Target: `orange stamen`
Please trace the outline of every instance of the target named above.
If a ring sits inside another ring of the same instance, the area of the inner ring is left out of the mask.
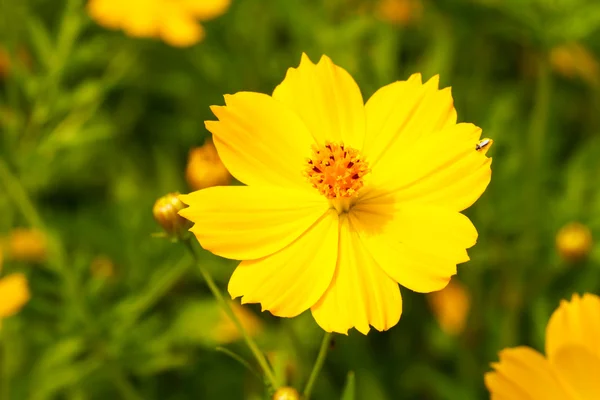
[[[353,148],[347,147],[340,143],[326,142],[325,146],[319,146],[313,145],[313,154],[311,158],[307,160],[307,167],[304,173],[308,180],[318,191],[329,199],[340,198],[349,198],[355,196],[364,185],[363,178],[370,170],[367,162],[361,159],[359,151]]]

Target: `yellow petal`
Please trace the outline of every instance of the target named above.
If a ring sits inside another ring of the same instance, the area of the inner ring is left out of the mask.
[[[340,219],[340,239],[338,261],[333,279],[329,287],[323,296],[311,309],[313,315],[316,321],[325,331],[342,333],[346,334],[348,330],[354,327],[363,334],[367,334],[370,329],[369,325],[380,331],[386,330],[396,325],[400,318],[402,307],[402,302],[398,284],[388,277],[366,250],[352,224],[347,217],[342,215]]]
[[[462,214],[439,207],[406,203],[386,202],[380,197],[381,203],[374,200],[359,203],[350,211],[350,217],[370,253],[387,274],[403,286],[418,292],[430,292],[444,288],[456,271],[456,264],[469,260],[465,249],[475,244],[477,237],[477,232],[468,218]]]
[[[520,400],[576,400],[561,382],[552,366],[541,354],[528,347],[519,347],[504,350],[499,353],[500,362],[492,364],[495,371],[485,375],[485,383],[493,399]]]
[[[581,297],[574,293],[570,302],[562,300],[558,309],[554,312],[549,321],[546,330],[546,354],[552,363],[555,355],[561,348],[566,346],[577,345],[585,347],[593,354],[600,358],[600,297],[592,294],[585,294]]]
[[[191,13],[197,18],[201,20],[207,20],[215,18],[225,13],[230,5],[230,0],[180,0],[183,7]]]
[[[120,27],[121,22],[126,15],[123,4],[120,0],[90,0],[87,7],[89,15],[93,19],[99,24],[110,29],[115,29]]]
[[[329,206],[325,198],[315,193],[270,187],[238,187],[213,187],[180,196],[181,201],[190,206],[180,211],[180,215],[195,223],[191,230],[196,236],[203,248],[223,257],[240,260],[257,259],[270,255],[285,247],[301,235],[326,212]]]
[[[282,317],[293,317],[313,306],[323,294],[331,282],[335,268],[338,250],[338,216],[334,210],[329,210],[322,218],[296,240],[278,252],[261,259],[249,261],[243,261],[234,272],[230,280],[228,290],[233,298],[242,296],[242,303],[261,303],[263,311],[268,309],[272,314]]]
[[[192,15],[180,5],[176,3],[165,4],[160,11],[160,37],[167,43],[176,47],[185,47],[190,46],[202,40],[205,34],[204,30],[200,24],[196,22]]]
[[[214,136],[214,141],[221,159],[232,175],[242,182],[248,184],[286,186],[293,185],[313,190],[302,175],[306,165],[306,159],[311,155],[311,147],[314,142],[305,126],[298,116],[284,105],[267,95],[249,92],[242,92],[225,96],[226,106],[212,106],[212,111],[220,121],[206,121],[206,127]]]
[[[121,23],[122,29],[129,35],[135,37],[154,37],[158,35],[158,30],[162,12],[164,12],[162,3],[156,0],[129,0],[129,4],[124,10],[124,14]]]
[[[24,274],[16,273],[8,275],[0,280],[0,318],[8,317],[16,313],[29,301],[30,297],[27,280]]]
[[[461,211],[473,204],[481,195],[489,183],[491,176],[491,160],[475,149],[481,134],[481,129],[472,124],[462,123],[440,131],[424,136],[405,150],[398,149],[394,157],[384,158],[373,170],[373,185],[395,194],[398,201],[414,201],[442,206],[457,211]],[[372,194],[364,193],[367,198]]]
[[[551,362],[556,369],[561,379],[577,394],[577,398],[582,400],[593,399],[600,399],[600,358],[590,351],[585,347],[576,345],[563,347],[555,353]]]
[[[396,82],[379,89],[368,101],[365,107],[367,123],[366,128],[365,153],[373,168],[383,157],[396,159],[402,153],[410,154],[409,150],[419,139],[428,137],[431,133],[456,124],[456,114],[450,89],[438,90],[439,77],[435,76],[426,83],[422,85],[420,74],[415,74],[407,81]]]
[[[317,143],[322,144],[327,140],[337,142],[342,142],[348,146],[362,150],[365,132],[364,104],[360,90],[355,81],[346,70],[334,64],[329,57],[323,56],[317,65],[313,64],[307,56],[303,53],[299,68],[289,68],[284,81],[274,90],[273,97],[292,108],[303,120]]]

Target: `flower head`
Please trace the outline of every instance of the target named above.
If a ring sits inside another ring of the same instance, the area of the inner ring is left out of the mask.
[[[48,248],[46,235],[42,232],[34,229],[20,228],[16,228],[10,232],[6,244],[7,253],[7,258],[15,261],[36,262],[44,262],[47,257]]]
[[[121,29],[131,36],[136,37],[159,37],[167,43],[174,46],[190,46],[202,40],[204,36],[204,31],[201,25],[197,22],[212,19],[224,13],[229,6],[230,0],[91,0],[88,5],[89,15],[100,24],[109,29]]]
[[[438,322],[443,331],[450,335],[458,335],[463,331],[468,315],[470,307],[470,297],[465,287],[459,281],[452,280],[447,287],[440,291],[434,292],[428,295],[429,303]]]
[[[282,387],[278,389],[277,390],[273,396],[272,400],[299,400],[300,396],[298,392],[294,388],[285,386],[287,387]]]
[[[212,141],[207,141],[203,146],[194,148],[189,152],[188,163],[186,170],[186,179],[190,188],[194,190],[198,190],[214,186],[223,186],[228,185],[231,181],[231,176],[229,172],[222,162]]]
[[[491,365],[495,371],[486,374],[485,383],[491,394],[491,399],[509,399],[513,400],[530,399],[582,400],[593,399],[600,399],[600,342],[600,297],[590,294],[586,294],[581,297],[574,294],[570,302],[562,301],[559,307],[552,315],[546,329],[546,357],[528,347],[519,347],[500,351],[500,361]]]
[[[444,288],[456,270],[456,265],[469,259],[465,249],[475,244],[477,233],[470,220],[459,212],[475,202],[489,184],[491,160],[476,150],[482,130],[471,124],[457,122],[450,89],[438,90],[438,76],[423,84],[419,74],[381,88],[365,104],[358,86],[349,74],[325,56],[315,65],[304,55],[298,68],[289,69],[285,78],[272,95],[244,92],[225,96],[226,105],[211,107],[218,120],[206,122],[220,156],[232,175],[247,186],[208,188],[180,197],[189,207],[179,214],[195,223],[191,230],[204,248],[220,256],[242,261],[231,277],[228,288],[232,297],[242,297],[242,303],[259,303],[276,316],[293,317],[309,309],[317,322],[324,330],[346,333],[352,327],[366,334],[372,326],[379,330],[387,330],[399,321],[402,305],[398,283],[414,291],[429,292]]]
[[[592,235],[590,229],[586,226],[577,222],[572,222],[562,227],[557,234],[556,239],[556,247],[560,255],[564,260],[574,262],[584,259],[590,252],[593,244]]]
[[[0,319],[14,315],[27,303],[30,297],[26,276],[20,273],[15,273],[6,276],[0,279]]]

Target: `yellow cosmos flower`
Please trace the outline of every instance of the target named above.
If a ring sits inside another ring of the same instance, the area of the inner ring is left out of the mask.
[[[193,190],[198,190],[214,186],[224,186],[231,183],[231,175],[221,161],[214,145],[211,141],[207,141],[203,146],[194,148],[189,152],[188,163],[186,170],[186,180],[189,186]]]
[[[23,274],[15,273],[0,279],[0,319],[11,316],[17,313],[29,299],[30,297],[27,280]]]
[[[202,40],[204,36],[204,30],[197,20],[204,21],[212,19],[224,13],[229,6],[231,0],[91,0],[88,4],[89,15],[100,24],[109,29],[121,29],[131,36],[136,37],[159,37],[167,43],[174,46],[189,46]]]
[[[571,222],[571,223],[564,225],[557,234],[556,239],[556,247],[560,256],[567,261],[574,262],[582,260],[588,256],[593,246],[593,241],[590,229],[586,226],[577,222]]]
[[[228,289],[233,298],[242,296],[242,303],[259,303],[277,317],[293,317],[309,309],[323,330],[345,333],[352,327],[366,334],[372,326],[381,332],[398,323],[402,306],[398,283],[414,291],[429,292],[442,289],[456,272],[456,264],[469,260],[465,249],[475,245],[477,233],[469,219],[459,213],[476,201],[491,180],[490,159],[475,149],[479,142],[481,129],[471,124],[457,122],[450,89],[438,90],[438,76],[423,84],[419,74],[381,88],[364,104],[360,89],[350,75],[324,55],[316,66],[303,54],[300,67],[291,69],[272,95],[244,92],[225,96],[226,106],[213,106],[212,110],[219,120],[205,122],[223,162],[233,176],[247,186],[209,188],[181,196],[182,201],[190,206],[179,213],[196,224],[191,229],[204,248],[220,256],[242,261],[231,277]]]
[[[440,326],[445,333],[449,335],[458,335],[463,332],[470,308],[470,297],[466,288],[459,281],[453,280],[443,290],[432,293],[427,296],[429,303],[436,318]]]
[[[571,302],[563,301],[550,319],[546,329],[546,357],[528,347],[520,347],[503,350],[500,354],[500,362],[492,365],[495,371],[486,374],[485,383],[491,394],[491,400],[583,400],[600,399],[600,341],[600,299],[597,295],[586,294],[581,297],[573,294]]]
[[[47,257],[48,248],[46,235],[42,232],[36,229],[20,228],[15,228],[9,234],[6,245],[8,254],[7,253],[7,258],[16,261],[34,262],[43,263]]]
[[[242,338],[240,331],[228,315],[221,309],[219,313],[219,317],[211,331],[211,338],[217,343],[222,344],[226,344],[234,342]],[[252,337],[253,337],[261,333],[263,329],[262,323],[253,312],[235,302],[231,302],[230,304],[235,315],[241,323],[247,333]]]

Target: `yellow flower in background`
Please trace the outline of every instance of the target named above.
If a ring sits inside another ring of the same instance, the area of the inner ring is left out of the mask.
[[[37,262],[41,263],[45,261],[47,257],[47,241],[46,236],[43,232],[33,229],[21,228],[17,228],[12,230],[9,234],[6,246],[7,253],[7,258],[14,261]]]
[[[385,21],[395,24],[404,26],[421,18],[423,7],[421,0],[379,0],[377,10],[379,18]]]
[[[20,273],[13,273],[15,274],[10,274],[0,279],[0,322],[2,318],[10,317],[15,314],[29,301],[30,296],[26,277]]]
[[[272,398],[274,400],[299,400],[300,396],[297,390],[291,387],[283,386],[285,387],[280,387],[274,394]]]
[[[215,186],[225,186],[231,183],[231,176],[229,172],[222,162],[212,141],[207,141],[203,146],[194,148],[189,152],[188,163],[186,170],[186,180],[189,186],[193,191]]]
[[[100,279],[106,279],[111,278],[115,276],[115,267],[114,263],[111,258],[101,255],[94,258],[90,264],[90,272],[93,277]]]
[[[578,77],[592,85],[598,85],[600,76],[600,66],[595,56],[583,45],[579,43],[570,43],[555,47],[550,51],[550,61],[554,70],[568,78],[573,78]]]
[[[589,253],[593,245],[592,235],[590,229],[581,223],[573,222],[562,227],[557,234],[556,239],[556,247],[560,256],[566,261],[575,262],[584,259]]]
[[[220,309],[219,312],[219,318],[212,330],[212,337],[215,342],[221,344],[226,344],[234,342],[242,338],[240,331],[224,310]],[[241,323],[247,333],[252,337],[258,335],[262,330],[262,323],[256,315],[245,307],[235,302],[231,302],[232,309],[235,315]]]
[[[460,213],[477,200],[490,182],[490,159],[476,149],[482,129],[467,123],[458,124],[450,89],[438,90],[438,76],[423,84],[419,74],[381,88],[364,104],[360,89],[350,75],[324,55],[316,66],[303,54],[300,67],[289,69],[285,78],[272,95],[244,92],[225,96],[226,106],[213,106],[212,110],[219,120],[205,122],[223,162],[234,177],[248,186],[209,188],[181,196],[182,201],[190,206],[179,213],[196,224],[191,229],[204,248],[220,256],[242,261],[231,277],[228,288],[232,297],[242,297],[242,303],[259,303],[277,317],[294,317],[310,308],[317,323],[325,330],[344,333],[353,327],[365,334],[373,327],[381,331],[394,326],[400,318],[402,305],[398,283],[414,291],[429,292],[443,289],[455,273],[457,264],[470,260],[465,249],[475,245],[477,233],[469,219]]]
[[[431,293],[427,295],[430,306],[442,330],[449,335],[457,335],[463,332],[470,308],[470,297],[468,292],[464,286],[456,280],[452,280],[443,290]]]
[[[149,37],[160,38],[167,43],[173,46],[183,47],[192,45],[202,40],[204,36],[204,28],[197,22],[213,19],[224,13],[229,8],[230,0],[91,0],[88,5],[89,14],[99,24],[110,29],[121,29],[130,36],[137,37]]]
[[[519,347],[500,351],[500,362],[492,364],[495,371],[486,374],[485,383],[491,394],[491,400],[585,400],[600,399],[600,297],[590,294],[584,294],[583,296],[573,295],[571,302],[563,301],[551,317],[546,329],[546,357],[528,347]]]

